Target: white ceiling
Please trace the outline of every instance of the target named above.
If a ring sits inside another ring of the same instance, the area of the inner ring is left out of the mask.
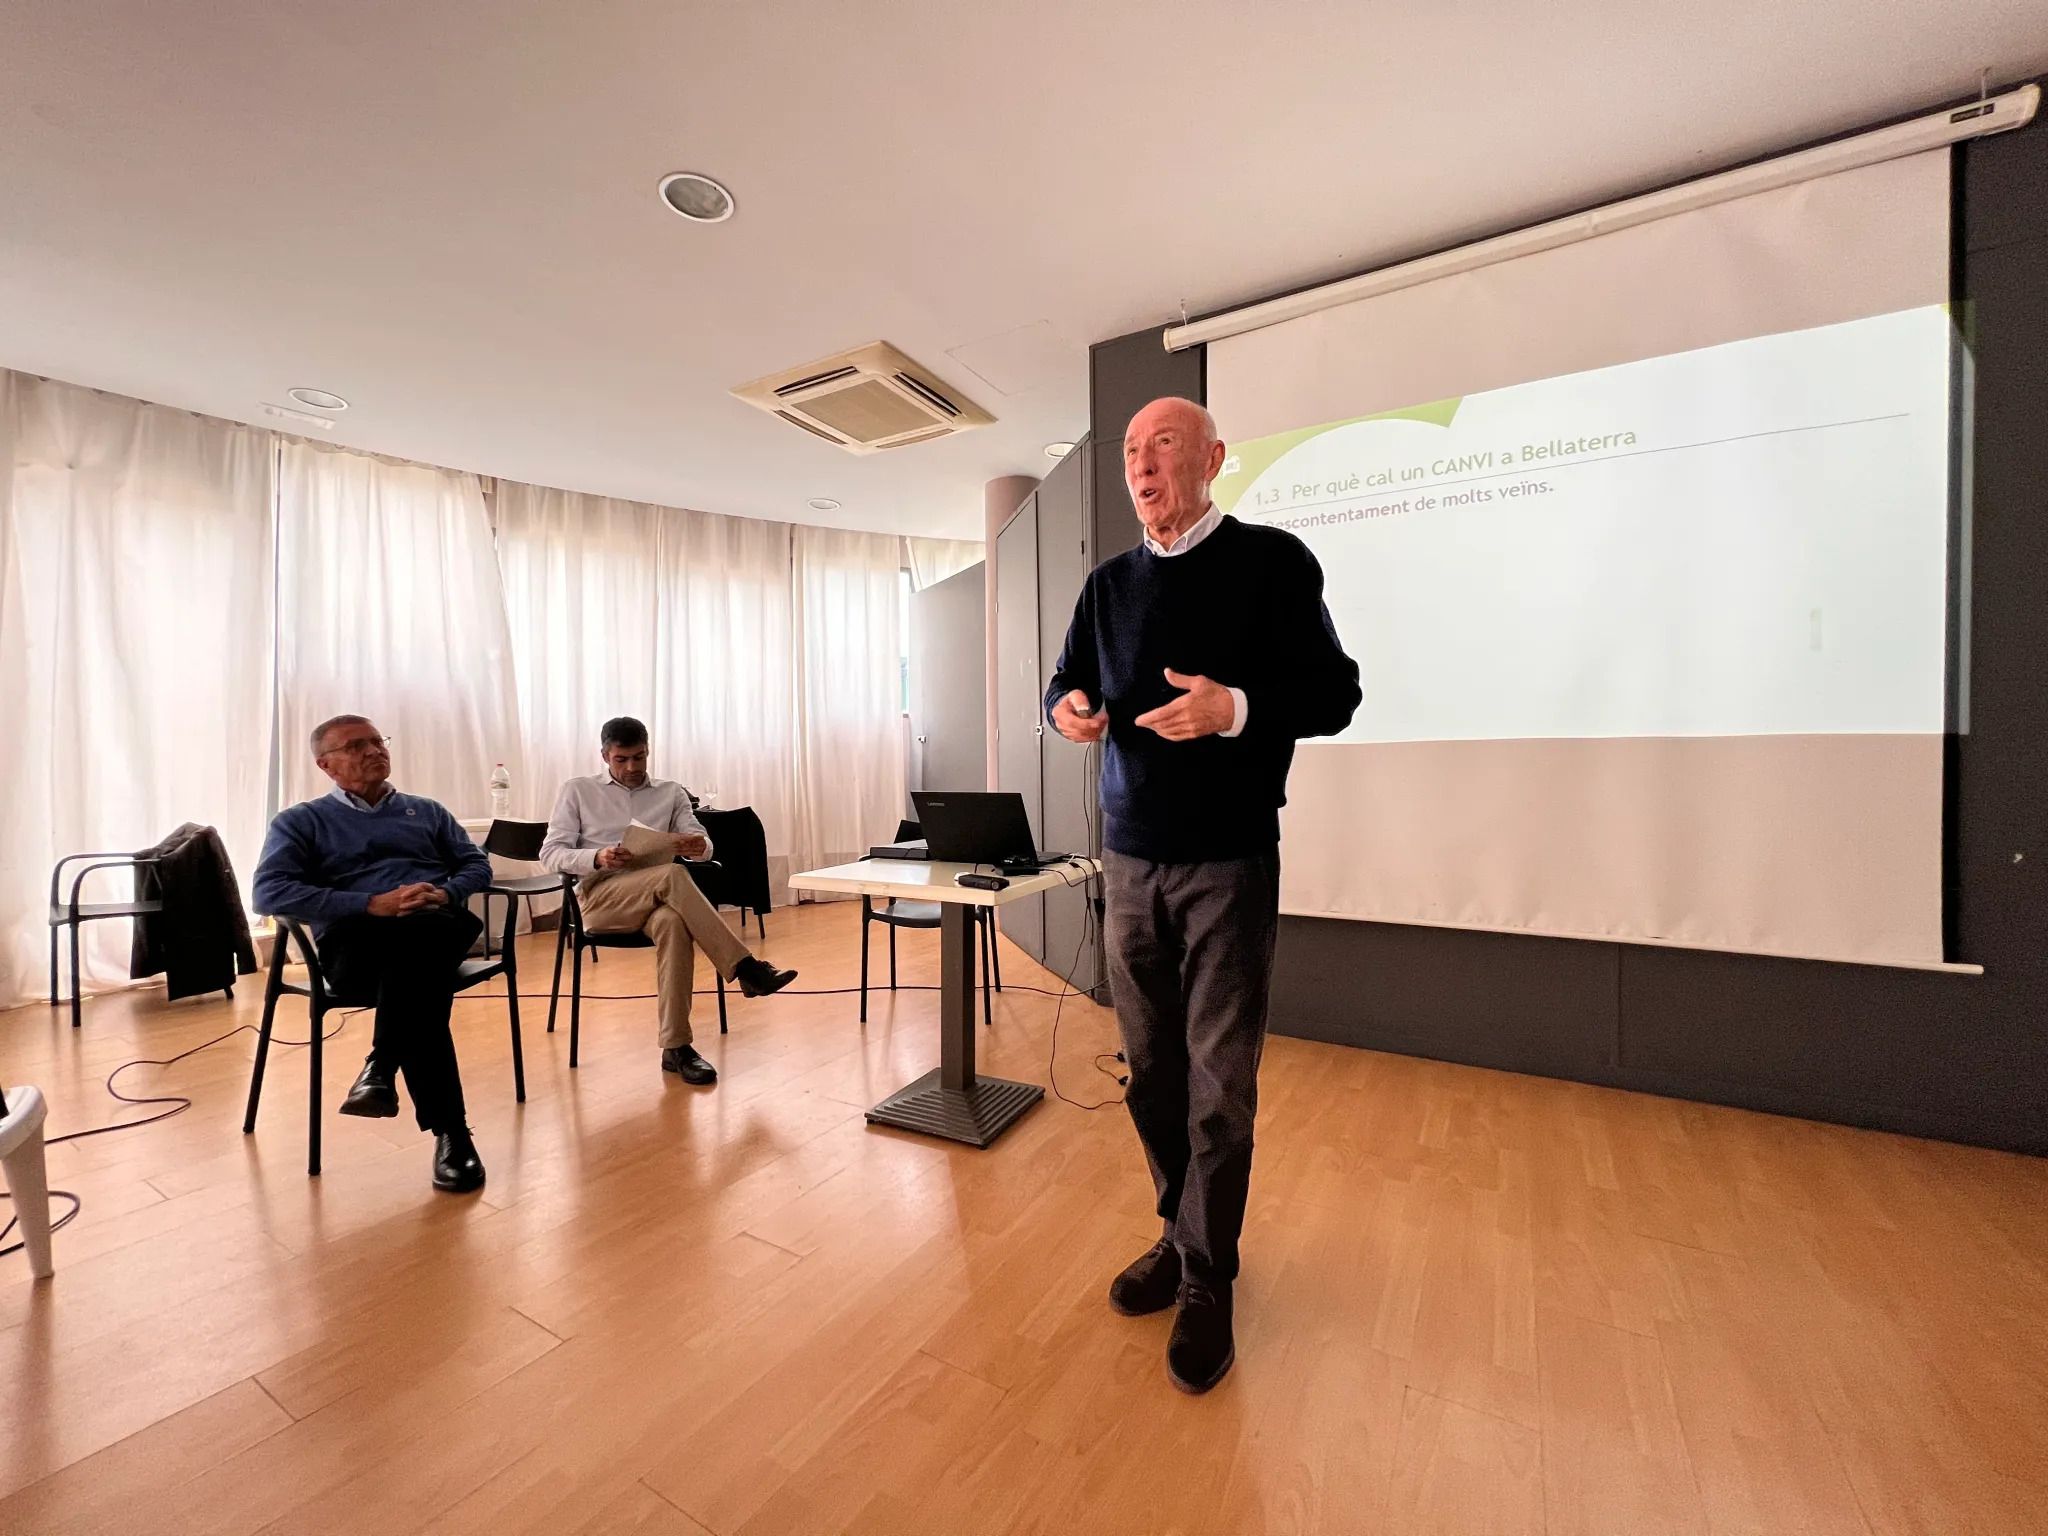
[[[522,0],[0,1],[0,364],[246,421],[298,384],[354,401],[331,440],[485,473],[717,512],[979,538],[984,480],[1047,469],[1042,445],[1085,431],[1089,342],[1370,265],[1898,113],[2048,70],[2048,0],[1582,0],[1578,5],[1194,0]],[[946,442],[856,459],[730,398],[729,386],[876,338],[894,343],[996,414],[998,424]],[[717,174],[737,195],[734,220],[696,228],[662,210],[654,184],[677,168]]]

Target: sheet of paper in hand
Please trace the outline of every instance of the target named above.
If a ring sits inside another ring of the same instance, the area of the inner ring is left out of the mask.
[[[630,868],[644,868],[671,861],[675,856],[675,834],[649,827],[634,820],[629,825],[622,838],[622,844],[631,856]]]

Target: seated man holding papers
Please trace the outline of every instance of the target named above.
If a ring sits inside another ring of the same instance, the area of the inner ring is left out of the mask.
[[[643,932],[655,941],[661,1068],[697,1085],[716,1082],[716,1069],[694,1050],[690,1016],[693,997],[695,948],[701,944],[720,975],[737,982],[749,998],[774,993],[796,979],[795,970],[778,970],[751,953],[675,860],[710,858],[710,842],[682,785],[648,776],[648,733],[640,720],[622,716],[606,722],[600,733],[605,773],[568,781],[560,792],[541,851],[541,863],[553,872],[577,876],[585,926],[592,932]]]

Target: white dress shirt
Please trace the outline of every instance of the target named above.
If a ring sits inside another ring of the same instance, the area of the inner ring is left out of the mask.
[[[621,843],[631,821],[679,835],[706,837],[707,851],[699,857],[710,858],[709,841],[682,784],[651,778],[637,789],[628,789],[606,773],[567,780],[560,792],[540,852],[540,863],[551,872],[577,875],[585,879],[610,873],[596,869],[597,853]]]
[[[1205,514],[1175,539],[1171,545],[1162,546],[1147,532],[1143,539],[1144,547],[1152,554],[1160,558],[1170,558],[1186,553],[1207,538],[1220,525],[1222,514],[1211,501]],[[1225,737],[1236,737],[1242,733],[1248,716],[1248,703],[1244,690],[1231,686],[1228,691],[1232,697],[1234,709],[1231,727],[1218,733]]]

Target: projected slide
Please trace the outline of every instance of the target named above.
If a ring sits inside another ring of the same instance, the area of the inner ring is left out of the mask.
[[[1950,325],[1939,306],[1716,346],[1232,444],[1214,499],[1242,519],[1295,531],[1322,561],[1337,630],[1363,670],[1364,704],[1342,742],[1938,732],[1942,730]]]

